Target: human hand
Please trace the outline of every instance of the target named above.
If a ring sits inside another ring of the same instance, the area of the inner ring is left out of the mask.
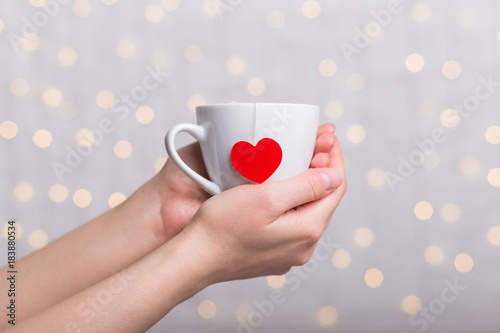
[[[189,222],[200,207],[211,195],[206,192],[183,172],[169,160],[153,180],[156,184],[156,188],[161,207],[158,222],[154,225],[154,229],[157,234],[157,238],[161,240],[160,243],[167,241],[179,233]],[[312,158],[311,168],[320,168],[327,166],[329,153],[335,140],[334,134],[335,128],[333,124],[324,124],[318,128],[313,160]],[[194,143],[183,148],[178,151],[181,158],[196,172],[204,177],[209,178],[204,165],[200,148],[199,143]]]
[[[191,222],[179,236],[190,240],[193,253],[203,254],[205,269],[210,270],[212,278],[211,283],[229,280],[247,278],[264,275],[283,274],[293,266],[305,264],[310,258],[334,211],[340,202],[346,190],[346,183],[344,175],[344,168],[340,146],[337,141],[327,153],[321,149],[330,146],[331,140],[319,132],[316,153],[312,163],[312,168],[300,175],[288,180],[263,183],[259,185],[243,185],[228,190],[207,200],[200,208]]]

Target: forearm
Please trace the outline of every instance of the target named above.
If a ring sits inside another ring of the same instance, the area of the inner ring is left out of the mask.
[[[16,325],[17,330],[29,332],[45,332],[49,331],[68,332],[144,332],[177,305],[214,281],[214,274],[207,260],[199,255],[199,242],[187,237],[181,233],[170,241],[139,261],[117,274],[110,277],[50,308]]]
[[[16,297],[20,308],[18,320],[23,320],[112,275],[140,259],[160,245],[151,229],[137,227],[141,224],[146,225],[145,220],[157,218],[159,207],[152,188],[155,184],[147,183],[136,192],[129,200],[49,244],[44,248],[29,255],[17,262],[19,284],[24,290]],[[2,286],[7,282],[1,281]],[[2,322],[0,327],[6,323]],[[5,266],[2,271],[6,270]]]

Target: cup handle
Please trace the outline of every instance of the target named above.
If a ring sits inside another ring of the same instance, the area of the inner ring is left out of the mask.
[[[166,135],[165,140],[165,144],[167,152],[174,164],[188,176],[210,194],[215,195],[222,192],[221,188],[216,184],[200,175],[191,169],[180,157],[175,148],[175,144],[174,144],[176,135],[181,132],[185,132],[191,135],[197,140],[201,142],[206,139],[206,132],[204,128],[195,124],[181,123],[171,128]]]

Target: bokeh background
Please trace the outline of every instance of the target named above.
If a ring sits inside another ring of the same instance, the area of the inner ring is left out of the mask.
[[[202,1],[168,0],[128,1],[122,0],[20,1],[8,0],[0,2],[0,163],[1,185],[0,212],[3,226],[9,218],[15,218],[21,231],[18,256],[26,255],[121,202],[159,170],[167,158],[162,140],[168,128],[179,122],[195,122],[194,109],[198,104],[228,102],[290,102],[316,104],[322,108],[321,122],[334,122],[345,154],[349,189],[324,237],[325,243],[335,243],[325,259],[324,251],[312,258],[316,263],[282,277],[268,277],[213,285],[176,308],[149,331],[152,332],[498,332],[500,325],[500,121],[498,84],[480,87],[482,80],[500,82],[500,26],[498,1],[414,1],[214,0]],[[90,152],[59,179],[53,169],[53,162],[63,163],[69,149]],[[100,139],[91,132],[107,117],[115,128]],[[149,72],[161,71],[156,88],[144,89],[143,80]],[[266,308],[273,292],[280,292],[283,302]],[[465,100],[474,111],[468,114],[458,112]],[[193,141],[188,135],[178,137],[179,147]],[[434,133],[440,133],[441,141],[428,144]],[[122,113],[112,112],[113,105],[122,107]],[[476,88],[484,98],[475,100]],[[419,148],[418,142],[427,142],[426,148]]]

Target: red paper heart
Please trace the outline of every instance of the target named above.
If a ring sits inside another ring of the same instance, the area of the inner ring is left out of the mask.
[[[243,176],[248,179],[258,183],[262,183],[268,179],[276,170],[279,166],[282,160],[282,150],[279,144],[274,140],[270,138],[264,138],[259,141],[256,146],[244,141],[240,141],[233,146],[231,153],[231,161],[234,168]]]

